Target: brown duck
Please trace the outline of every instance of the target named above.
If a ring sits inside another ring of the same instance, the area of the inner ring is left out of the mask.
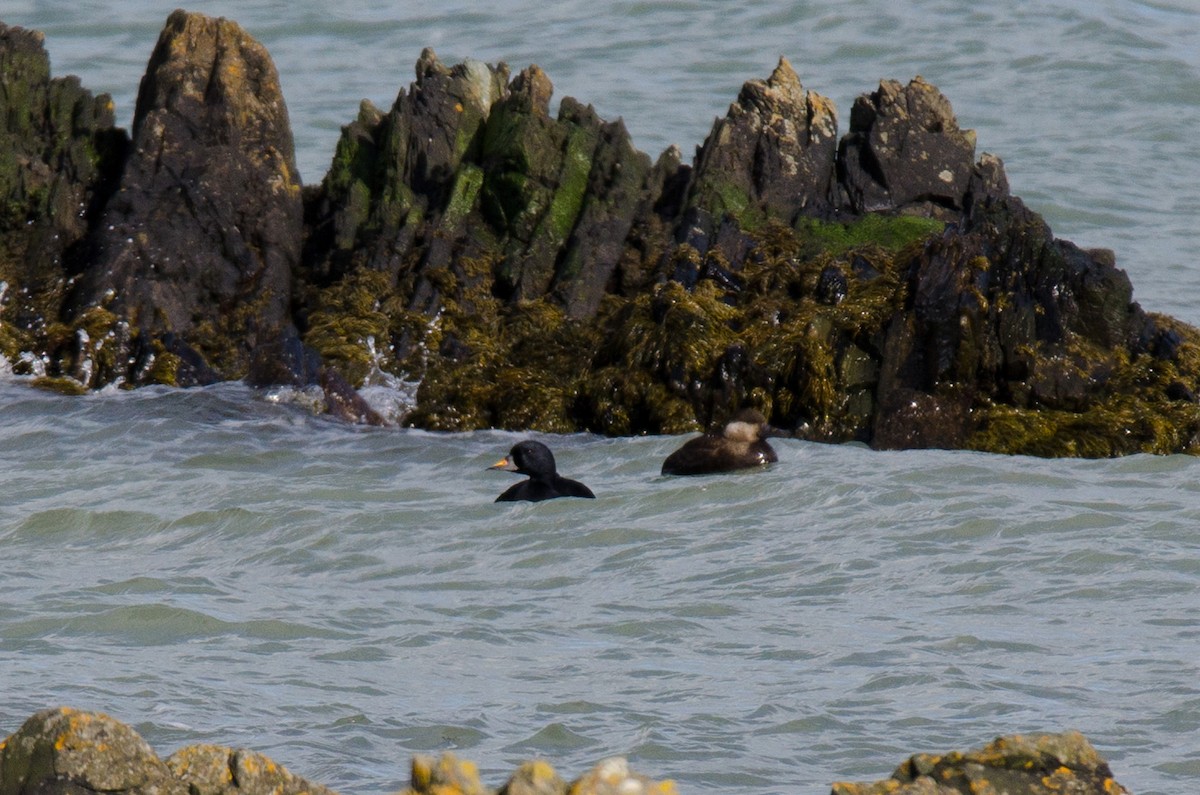
[[[662,475],[696,475],[723,472],[766,465],[778,461],[777,456],[765,438],[776,430],[767,424],[766,418],[757,410],[745,409],[736,414],[719,432],[708,433],[690,440],[666,458],[662,467]]]

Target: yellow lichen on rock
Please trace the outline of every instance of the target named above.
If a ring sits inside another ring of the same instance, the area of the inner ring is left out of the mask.
[[[477,767],[473,762],[459,759],[456,755],[446,752],[435,759],[426,755],[415,755],[412,760],[410,788],[403,793],[414,793],[418,795],[491,795],[491,791],[481,783]]]
[[[622,757],[611,757],[600,762],[588,772],[572,783],[568,789],[568,795],[676,795],[677,789],[674,781],[669,779],[655,781],[643,775],[631,771],[626,759]]]
[[[540,759],[524,762],[499,791],[498,795],[564,795],[568,786],[549,762]]]

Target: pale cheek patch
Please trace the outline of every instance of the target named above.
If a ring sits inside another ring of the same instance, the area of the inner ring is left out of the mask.
[[[757,440],[759,433],[757,425],[743,422],[731,422],[726,425],[724,433],[725,437],[731,439],[739,441],[750,442]]]

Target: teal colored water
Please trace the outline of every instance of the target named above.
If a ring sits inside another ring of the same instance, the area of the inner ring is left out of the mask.
[[[1118,780],[1140,795],[1192,792],[1200,778],[1200,460],[1141,456],[1113,461],[1047,461],[952,452],[875,453],[864,448],[781,441],[775,468],[726,478],[661,479],[657,468],[680,438],[547,437],[565,474],[589,484],[598,500],[495,506],[514,476],[485,470],[523,435],[495,432],[455,435],[345,427],[237,386],[64,398],[32,391],[10,375],[0,379],[0,735],[50,704],[103,710],[134,725],[162,755],[186,743],[209,741],[260,749],[298,773],[348,793],[389,793],[405,785],[410,754],[451,750],[477,761],[494,787],[523,759],[543,755],[571,777],[606,755],[628,755],[639,770],[679,780],[683,793],[827,793],[831,780],[884,778],[908,753],[977,746],[1002,733],[1082,729],[1111,762]],[[845,131],[852,100],[884,79],[923,76],[942,89],[983,150],[1003,157],[1014,190],[1076,244],[1115,249],[1142,306],[1200,324],[1200,269],[1192,255],[1200,182],[1200,12],[1189,2],[964,3],[929,0],[769,3],[670,2],[429,4],[298,3],[200,3],[191,9],[233,17],[268,46],[280,71],[306,182],[321,179],[339,132],[365,96],[385,108],[410,81],[421,48],[432,45],[442,59],[539,63],[563,94],[594,104],[604,118],[624,117],[637,145],[654,156],[673,142],[690,154],[747,79],[764,77],[786,55],[808,87],[836,101]],[[120,122],[129,125],[139,78],[171,4],[6,0],[0,20],[45,31],[55,70],[115,96]]]

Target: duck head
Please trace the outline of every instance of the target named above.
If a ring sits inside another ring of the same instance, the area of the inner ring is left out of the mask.
[[[783,432],[769,425],[765,417],[758,411],[754,409],[742,409],[723,427],[722,436],[731,441],[750,443],[765,439],[770,436],[782,436]]]
[[[506,458],[502,459],[488,468],[498,470],[509,471],[534,477],[544,477],[554,475],[556,471],[556,462],[550,449],[545,445],[537,441],[527,440],[514,445]]]

